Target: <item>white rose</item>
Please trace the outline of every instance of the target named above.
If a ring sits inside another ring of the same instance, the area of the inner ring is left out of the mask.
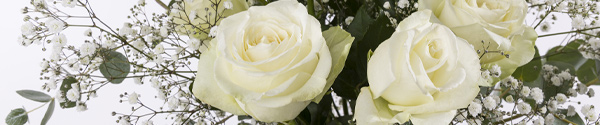
[[[214,26],[219,25],[220,21],[224,18],[239,12],[247,10],[248,6],[245,0],[231,0],[228,2],[232,5],[232,9],[226,9],[224,5],[229,0],[196,0],[190,1],[186,0],[180,4],[184,7],[170,13],[170,15],[178,26],[176,27],[176,31],[184,34],[188,34],[200,40],[211,39],[208,35],[210,31],[210,27]]]
[[[466,40],[475,47],[475,50],[480,50],[482,55],[485,48],[489,47],[487,51],[499,51],[509,55],[509,59],[499,53],[501,52],[488,53],[483,56],[480,61],[483,68],[488,69],[495,65],[500,66],[502,73],[500,77],[494,80],[498,81],[509,76],[520,66],[527,64],[533,57],[535,53],[534,47],[537,36],[533,28],[523,24],[527,11],[528,7],[525,0],[419,0],[419,10],[426,9],[430,9],[439,20],[443,24],[450,28],[457,36]],[[493,82],[485,85],[490,85],[497,82]]]
[[[390,38],[380,44],[370,59],[367,65],[367,75],[370,86],[362,88],[357,100],[355,116],[358,124],[375,124],[404,123],[410,119],[414,125],[431,124],[448,124],[454,117],[457,109],[467,107],[479,92],[478,83],[480,76],[480,67],[478,57],[472,47],[464,40],[455,36],[450,29],[440,24],[429,22],[436,19],[432,15],[430,10],[420,10],[403,20],[398,26]]]
[[[320,23],[313,17],[307,13],[307,9],[301,4],[295,1],[277,1],[264,6],[255,6],[237,14],[230,16],[222,21],[217,31],[217,37],[208,43],[208,49],[201,54],[198,66],[198,72],[192,90],[195,96],[203,102],[236,115],[249,115],[258,120],[266,122],[280,122],[294,119],[311,101],[318,102],[343,68],[349,49],[354,38],[338,27],[332,27],[325,32],[321,32]]]

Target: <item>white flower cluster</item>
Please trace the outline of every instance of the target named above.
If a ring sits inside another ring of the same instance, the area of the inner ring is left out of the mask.
[[[557,67],[552,65],[545,64],[544,66],[543,64],[542,71],[544,80],[549,81],[550,81],[551,84],[555,86],[562,86],[563,84],[568,85],[570,85],[574,83],[575,81],[575,77],[571,75],[569,69],[564,70],[559,72]]]
[[[582,55],[584,57],[590,59],[600,59],[600,39],[596,38],[592,38],[587,41],[587,42],[580,45],[578,49]]]

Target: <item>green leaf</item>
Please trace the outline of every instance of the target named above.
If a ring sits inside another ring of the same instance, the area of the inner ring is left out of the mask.
[[[110,82],[114,84],[118,84],[122,82],[128,74],[130,71],[130,65],[128,59],[122,54],[118,52],[110,50],[102,50],[102,56],[104,61],[99,67],[99,69],[103,76]]]
[[[364,5],[359,8],[355,17],[348,27],[348,32],[357,39],[354,40],[358,41],[362,40],[364,35],[366,34],[369,27],[374,21],[368,14],[366,10],[366,5]]]
[[[537,60],[533,60],[526,64],[520,67],[519,67],[513,72],[512,76],[525,82],[531,82],[537,79],[540,73],[542,67],[542,63],[540,59],[535,59]],[[535,47],[535,53],[534,58],[539,58],[540,56],[537,47]]]
[[[34,101],[41,102],[47,102],[51,100],[51,97],[48,95],[42,92],[37,91],[33,90],[18,90],[17,93],[23,97]]]
[[[26,112],[23,108],[12,109],[11,111],[7,116],[5,120],[6,124],[11,125],[21,125],[25,124],[28,120],[28,116]]]
[[[62,95],[66,95],[67,91],[71,89],[71,84],[76,83],[77,83],[77,80],[73,77],[68,77],[63,80],[63,81],[60,88],[60,91]],[[67,99],[65,99],[65,102],[60,102],[60,104],[61,108],[65,109],[66,108],[71,108],[76,106],[76,102],[72,102]]]
[[[238,115],[237,117],[239,121],[247,119],[252,119],[252,117],[248,115]]]
[[[567,84],[563,84],[560,86],[556,86],[551,83],[549,82],[551,81],[546,81],[542,80],[542,87],[539,89],[542,89],[544,93],[544,100],[547,100],[551,98],[549,97],[553,97],[557,95],[557,93],[567,93],[567,92],[569,88]],[[558,71],[562,71],[561,72],[568,69],[570,74],[573,75],[575,75],[575,69],[573,65],[564,62],[554,61],[549,61],[545,63],[548,64],[556,66],[558,69]]]
[[[55,107],[55,103],[54,99],[52,99],[41,122],[41,125],[46,125],[49,120],[51,117],[53,113]]]
[[[546,53],[547,61],[555,61],[567,63],[573,65],[575,69],[579,68],[582,65],[588,60],[582,56],[578,49],[580,45],[577,41],[574,41],[569,43],[565,46],[558,46],[551,49]]]
[[[598,78],[598,73],[596,70],[597,66],[596,65],[596,61],[591,59],[589,60],[588,60],[580,67],[578,68],[576,72],[578,80],[582,82],[581,83],[588,85],[596,84],[600,84],[600,82]]]
[[[578,125],[585,125],[585,123],[582,119],[578,114],[579,113],[575,113],[575,115],[571,116],[566,116],[565,119]],[[555,117],[554,124],[555,125],[568,125],[570,124],[566,122],[557,117]],[[562,114],[567,114],[568,110],[566,109],[559,109],[559,113]]]

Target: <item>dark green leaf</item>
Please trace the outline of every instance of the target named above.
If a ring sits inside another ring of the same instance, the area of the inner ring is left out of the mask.
[[[526,64],[516,69],[512,76],[525,82],[531,82],[537,79],[540,73],[542,65],[542,63],[540,59],[536,59],[538,60],[533,60]],[[537,47],[535,47],[535,53],[534,58],[539,58],[540,55],[539,54]]]
[[[558,46],[553,48],[549,50],[546,54],[547,61],[555,61],[567,63],[572,65],[577,69],[587,61],[580,53],[578,49],[578,48],[580,44],[578,42],[572,41],[574,42],[571,42],[565,46]]]
[[[596,71],[597,65],[596,67],[596,62],[597,61],[589,59],[591,60],[587,60],[582,66],[577,69],[577,76],[578,80],[585,84],[589,85],[596,84],[600,84],[600,82],[598,78],[598,72]]]
[[[51,117],[53,113],[55,105],[55,103],[54,99],[52,99],[41,122],[41,125],[46,125],[47,123]]]
[[[553,97],[557,95],[557,93],[567,93],[567,92],[569,88],[567,84],[563,84],[560,86],[556,86],[551,83],[549,82],[551,81],[543,81],[542,88],[539,88],[543,90],[544,94],[544,100],[547,100],[551,98],[549,97]],[[573,65],[564,62],[554,61],[549,61],[545,63],[548,64],[553,65],[557,67],[558,67],[558,71],[562,71],[561,72],[568,69],[570,74],[574,76],[575,74],[575,70]]]
[[[34,101],[41,102],[47,102],[51,100],[51,97],[48,95],[42,92],[31,90],[18,90],[17,93],[23,97]]]
[[[26,109],[20,108],[16,109],[13,109],[7,116],[5,120],[6,124],[11,125],[21,125],[25,124],[28,120],[28,115],[25,110]]]
[[[130,71],[130,65],[128,59],[122,54],[118,52],[110,50],[102,50],[102,56],[104,61],[99,67],[99,69],[103,76],[110,82],[114,84],[118,84],[122,82],[128,74]]]
[[[252,117],[248,115],[238,115],[237,117],[239,121],[247,119],[252,119]]]
[[[368,14],[366,10],[367,7],[364,5],[359,8],[355,17],[348,27],[348,32],[353,35],[352,36],[356,38],[354,42],[359,41],[363,39],[363,37],[367,31],[372,22],[374,22],[374,18],[373,20]]]
[[[62,95],[66,95],[67,91],[71,89],[71,84],[76,83],[77,83],[77,80],[73,77],[68,77],[63,80],[63,81],[60,88],[60,91]],[[60,102],[61,109],[62,108],[71,108],[76,106],[76,102],[72,102],[67,99],[65,99],[65,102]],[[63,98],[65,98],[64,96]]]
[[[578,114],[579,113],[575,113],[575,115],[571,116],[566,116],[565,119],[578,125],[585,125],[585,123]],[[570,124],[566,122],[557,117],[555,117],[554,124],[555,125],[568,125]],[[559,113],[562,114],[567,114],[568,110],[566,109],[559,109]]]

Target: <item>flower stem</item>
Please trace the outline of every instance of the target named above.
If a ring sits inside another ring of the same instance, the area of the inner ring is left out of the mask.
[[[49,103],[47,102],[37,107],[32,110],[26,112],[25,114],[29,114],[29,113],[34,111],[46,105],[47,104]],[[53,98],[48,102],[53,101],[54,101],[54,98]]]
[[[564,34],[573,33],[585,31],[589,30],[596,29],[600,28],[600,27],[593,27],[591,28],[584,29],[578,30],[568,31],[556,33],[541,35],[538,36],[538,38],[546,37],[551,36]]]

